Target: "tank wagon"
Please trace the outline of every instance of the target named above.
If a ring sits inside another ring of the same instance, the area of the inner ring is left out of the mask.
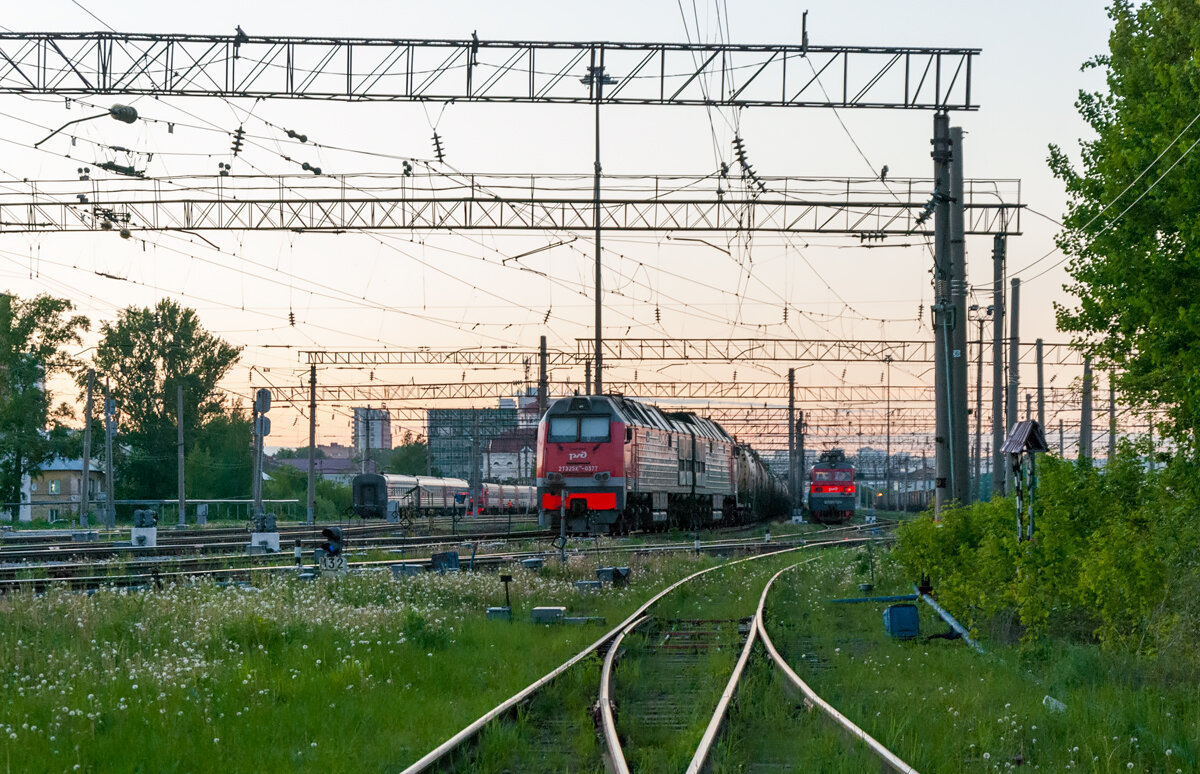
[[[562,397],[551,405],[539,423],[537,449],[537,499],[541,523],[557,528],[563,517],[571,534],[625,534],[633,530],[663,531],[671,527],[693,529],[722,525],[733,525],[778,514],[769,510],[781,499],[782,485],[750,448],[741,446],[717,423],[691,412],[665,412],[655,406],[616,395]]]
[[[812,520],[822,523],[844,523],[850,521],[855,513],[857,498],[854,467],[849,461],[841,449],[833,449],[821,453],[811,472],[808,507]]]

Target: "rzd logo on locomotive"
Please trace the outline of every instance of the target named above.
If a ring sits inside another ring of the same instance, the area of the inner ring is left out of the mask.
[[[569,461],[582,460],[587,458],[587,451],[581,451],[579,452],[573,452],[568,454]]]

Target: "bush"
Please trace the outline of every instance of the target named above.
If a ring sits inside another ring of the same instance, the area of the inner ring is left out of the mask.
[[[967,625],[997,637],[1000,623],[1014,619],[1026,644],[1053,638],[1099,642],[1108,647],[1145,655],[1166,648],[1192,659],[1200,625],[1200,553],[1195,515],[1199,501],[1195,464],[1175,459],[1165,470],[1147,471],[1140,449],[1125,445],[1104,470],[1043,455],[1038,462],[1039,481],[1035,501],[1036,533],[1033,542],[1017,543],[1014,499],[1008,498],[945,511],[939,523],[927,515],[901,526],[895,556],[913,581],[927,573],[942,603]]]

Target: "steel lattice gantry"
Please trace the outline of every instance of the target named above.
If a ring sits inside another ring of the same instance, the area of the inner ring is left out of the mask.
[[[935,363],[934,341],[874,340],[857,341],[747,338],[743,339],[635,338],[606,338],[603,343],[604,362],[627,361],[631,362],[680,361],[735,363],[739,361],[764,362],[772,361],[793,362],[884,362],[889,356],[893,362]],[[1082,357],[1068,343],[1043,343],[1044,364],[1050,366],[1069,366],[1082,365]],[[580,363],[591,360],[594,344],[592,340],[580,338],[576,342],[576,358]],[[1020,363],[1035,362],[1037,344],[1023,341],[1019,345]]]
[[[54,232],[117,229],[157,231],[280,230],[299,232],[339,232],[351,230],[496,231],[592,231],[598,214],[604,230],[628,232],[754,232],[848,234],[867,240],[932,233],[932,222],[922,217],[935,188],[931,179],[905,179],[760,177],[766,190],[752,189],[727,176],[604,176],[598,210],[589,180],[569,175],[522,175],[432,173],[407,176],[388,174],[249,176],[196,176],[11,182],[0,193],[0,229],[6,232]],[[1016,180],[971,180],[964,195],[968,235],[1020,233],[1020,182]]]
[[[974,110],[971,77],[977,49],[884,47],[516,41],[252,36],[238,35],[167,35],[118,32],[66,33],[18,32],[0,33],[0,94],[102,94],[313,99],[356,101],[468,101],[522,103],[573,103],[593,101],[593,95],[578,82],[589,66],[603,66],[616,82],[601,91],[604,104],[898,108],[936,110]]]
[[[410,365],[499,366],[519,367],[537,365],[540,355],[537,349],[500,348],[474,349],[438,350],[424,348],[408,350],[308,350],[300,352],[301,359],[308,365],[357,367],[362,366]],[[550,349],[547,353],[547,365],[552,367],[578,365],[577,356],[573,353]]]

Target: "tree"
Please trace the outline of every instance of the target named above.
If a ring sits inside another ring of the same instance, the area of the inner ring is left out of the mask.
[[[427,444],[423,439],[415,435],[410,431],[405,431],[401,444],[386,452],[371,452],[380,455],[377,459],[379,472],[406,475],[424,475],[427,471]]]
[[[1105,368],[1115,370],[1115,383],[1123,398],[1138,409],[1168,408],[1170,420],[1161,430],[1192,451],[1200,451],[1200,350],[1193,345],[1200,337],[1200,184],[1200,122],[1197,115],[1200,97],[1200,19],[1194,0],[1155,0],[1135,6],[1128,0],[1115,0],[1109,12],[1114,22],[1109,51],[1083,65],[1105,71],[1108,92],[1081,93],[1076,106],[1097,137],[1081,143],[1081,171],[1076,171],[1064,150],[1051,145],[1049,163],[1054,174],[1065,183],[1069,201],[1059,245],[1070,258],[1068,269],[1073,281],[1066,289],[1079,299],[1075,306],[1057,305],[1058,325]]]
[[[276,459],[308,459],[309,446],[307,446],[293,448],[279,448],[272,456]],[[325,452],[318,447],[315,451],[314,456],[315,459],[323,459],[326,457]]]
[[[187,447],[185,460],[186,490],[189,497],[199,499],[215,499],[219,498],[250,499],[253,480],[251,441],[251,421],[241,410],[231,409],[209,419],[197,434],[195,441]]]
[[[109,379],[119,412],[121,452],[117,460],[117,491],[124,496],[155,499],[176,497],[176,388],[183,386],[185,444],[202,449],[205,431],[217,427],[211,424],[227,412],[217,385],[239,358],[239,350],[203,329],[195,312],[165,298],[152,308],[124,308],[114,323],[104,323],[94,361],[98,374]]]
[[[70,301],[43,295],[27,300],[0,293],[0,503],[19,501],[23,476],[34,474],[55,452],[56,444],[64,433],[57,421],[70,416],[70,409],[64,404],[52,410],[52,398],[45,382],[56,374],[72,370],[78,363],[64,348],[68,345],[79,345],[81,332],[90,327],[87,317],[70,314],[74,308]]]

